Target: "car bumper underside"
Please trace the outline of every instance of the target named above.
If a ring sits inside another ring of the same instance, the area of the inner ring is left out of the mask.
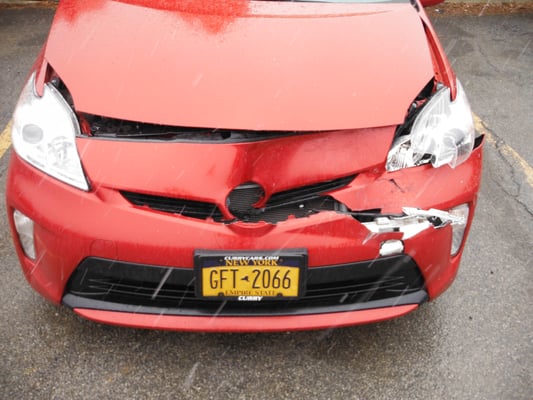
[[[320,329],[349,326],[374,322],[378,322],[402,316],[413,311],[419,306],[415,304],[348,312],[311,315],[263,316],[252,317],[194,316],[179,316],[155,314],[146,314],[88,309],[73,309],[76,313],[85,318],[102,323],[127,327],[202,332],[269,332]]]

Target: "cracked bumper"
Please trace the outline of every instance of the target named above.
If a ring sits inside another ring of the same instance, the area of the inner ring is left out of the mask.
[[[287,248],[306,248],[309,255],[309,268],[380,258],[380,246],[386,240],[403,240],[405,254],[415,261],[424,279],[424,285],[430,299],[435,298],[451,284],[456,274],[462,253],[463,245],[455,256],[450,255],[452,229],[450,225],[437,228],[430,226],[413,236],[405,238],[401,232],[372,233],[361,223],[349,216],[333,212],[325,212],[305,218],[288,220],[278,224],[234,224],[228,225],[152,213],[133,207],[114,191],[103,187],[92,193],[86,193],[62,184],[28,166],[13,153],[8,178],[7,203],[10,223],[16,239],[13,215],[15,209],[30,217],[34,222],[36,261],[28,259],[16,240],[16,247],[26,278],[39,293],[54,303],[61,303],[70,277],[79,264],[89,256],[169,267],[193,268],[193,254],[198,247],[225,250],[247,249],[256,250]],[[472,220],[480,178],[482,146],[478,146],[468,161],[456,169],[423,167],[391,173],[366,182],[366,190],[362,196],[365,177],[362,173],[349,188],[335,194],[336,198],[362,209],[374,207],[379,202],[384,211],[395,212],[403,206],[448,209],[466,202],[471,210],[466,227],[465,240]],[[212,317],[136,314],[113,311],[74,308],[75,312],[94,321],[135,327],[182,330],[233,331],[316,329],[373,322],[400,316],[417,308],[417,304],[367,310],[309,315],[245,317]],[[387,186],[386,197],[382,191]]]

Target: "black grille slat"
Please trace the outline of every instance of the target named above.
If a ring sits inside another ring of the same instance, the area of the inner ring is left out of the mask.
[[[281,204],[300,202],[313,199],[319,197],[323,194],[335,190],[339,189],[347,185],[355,179],[355,175],[350,176],[306,186],[281,192],[273,194],[267,202],[267,207],[274,207]]]
[[[133,284],[111,282],[105,283],[95,283],[92,279],[91,282],[87,287],[93,290],[99,289],[108,293],[112,291],[115,293],[129,294],[134,293],[137,295],[142,296],[152,297],[157,289],[157,287],[144,287]],[[173,298],[179,295],[187,295],[194,296],[194,291],[187,289],[170,289],[160,289],[157,293],[157,297],[165,297],[165,296]]]
[[[214,313],[225,315],[291,314],[325,308],[335,311],[339,307],[357,307],[361,304],[392,301],[397,304],[399,296],[408,297],[413,295],[425,300],[423,278],[411,258],[407,256],[394,256],[365,262],[308,269],[306,291],[302,298],[294,300],[279,300],[248,303],[229,301],[225,304],[215,300],[208,300],[196,297],[195,290],[195,273],[194,269],[158,267],[119,262],[94,258],[87,259],[76,269],[67,286],[66,294],[75,296],[76,301],[99,301],[118,309],[131,306],[165,309],[169,312],[190,315],[210,315]],[[223,304],[223,311],[219,310]]]
[[[128,201],[137,206],[145,206],[155,210],[170,213],[179,214],[194,218],[203,219],[212,218],[217,221],[221,221],[223,217],[218,207],[214,204],[206,202],[186,200],[152,195],[136,193],[125,191],[121,191],[121,193]]]
[[[345,206],[331,197],[324,194],[346,186],[354,179],[355,175],[349,176],[305,186],[273,194],[268,200],[264,208],[256,209],[249,206],[261,198],[264,193],[259,185],[249,182],[238,187],[229,194],[228,201],[228,206],[231,213],[239,220],[247,222],[254,222],[265,221],[271,223],[277,223],[285,220],[292,216],[299,218],[303,218],[321,211],[345,210]],[[217,205],[213,203],[184,199],[131,192],[127,191],[119,192],[131,203],[140,207],[144,207],[163,212],[177,214],[193,218],[205,220],[211,218],[218,222],[233,222],[233,219],[224,219],[223,214]]]
[[[249,215],[246,219],[247,222],[255,222],[264,221],[272,223],[276,223],[285,220],[290,216],[294,216],[296,218],[302,218],[327,210],[332,211],[340,209],[339,203],[330,197],[322,197],[304,201],[295,201],[290,204],[285,204],[272,207],[267,206],[261,214],[253,215]]]
[[[330,289],[331,294],[336,294],[339,292],[366,292],[376,290],[376,288],[382,289],[390,290],[394,287],[398,286],[402,286],[403,281],[402,277],[391,277],[383,279],[377,286],[375,283],[364,283],[354,284],[342,286],[337,286]],[[323,296],[328,292],[328,288],[313,289],[311,288],[306,291],[306,297],[312,297],[314,292],[320,292],[316,295]]]
[[[95,295],[107,294],[112,291],[116,294],[128,294],[135,293],[136,296],[147,297],[152,297],[157,288],[139,287],[132,285],[111,283],[107,286],[91,284],[87,288],[93,291],[92,293]],[[338,292],[353,292],[362,293],[371,292],[376,290],[376,285],[364,283],[362,284],[340,286],[330,289],[307,289],[305,297],[307,299],[330,296],[338,296]],[[189,289],[162,289],[158,292],[157,297],[162,298],[174,298],[178,296],[194,297],[194,291]],[[397,277],[386,282],[392,281],[396,283],[380,283],[379,290],[394,290],[395,287],[402,284],[401,278]],[[136,290],[128,290],[129,287]],[[81,294],[81,291],[74,294]],[[405,290],[405,287],[400,290]]]

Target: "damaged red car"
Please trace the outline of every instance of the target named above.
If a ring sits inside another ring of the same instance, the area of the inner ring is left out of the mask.
[[[198,331],[275,331],[328,328],[380,321],[403,315],[440,295],[454,280],[473,216],[480,181],[483,137],[476,133],[468,102],[420,2],[413,0],[296,1],[218,0],[207,1],[61,0],[50,33],[31,73],[12,118],[13,147],[7,182],[7,209],[16,249],[27,281],[45,298],[93,321],[130,327]]]

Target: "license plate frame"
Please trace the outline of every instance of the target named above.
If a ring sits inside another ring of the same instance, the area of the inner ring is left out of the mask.
[[[194,263],[196,282],[195,288],[197,297],[208,300],[252,301],[297,299],[304,295],[308,257],[306,249],[287,249],[280,251],[232,251],[196,250],[194,254]],[[264,287],[268,281],[271,287]],[[286,284],[290,279],[290,289]],[[212,287],[221,284],[222,288]],[[221,277],[225,278],[221,282]]]

